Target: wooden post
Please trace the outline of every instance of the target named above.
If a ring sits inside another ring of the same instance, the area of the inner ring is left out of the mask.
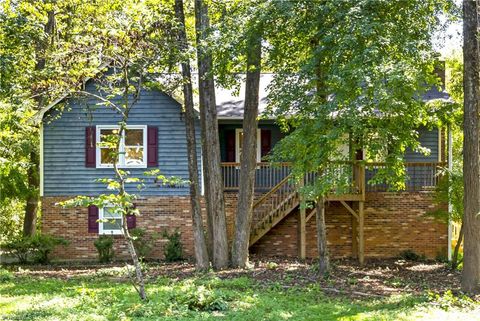
[[[304,198],[300,195],[300,207],[298,223],[298,235],[299,255],[300,259],[305,259],[306,257],[306,215],[305,202]],[[301,181],[299,185],[299,188],[303,186],[303,181]]]
[[[299,255],[300,259],[305,259],[306,257],[306,211],[304,207],[303,209],[301,204],[299,215],[299,223],[298,227],[299,229],[298,239],[299,245]]]
[[[352,223],[352,257],[354,258],[358,258],[358,223],[357,218],[352,215],[351,217]]]
[[[358,221],[358,255],[359,263],[362,267],[364,264],[364,254],[365,250],[364,233],[364,202],[360,200],[359,204]]]

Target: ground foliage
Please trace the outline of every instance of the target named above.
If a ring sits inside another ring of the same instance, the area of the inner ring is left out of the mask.
[[[255,259],[250,270],[231,270],[215,273],[198,274],[191,263],[161,264],[146,265],[147,287],[151,300],[140,304],[128,282],[128,275],[132,269],[119,264],[103,265],[97,264],[7,267],[0,272],[0,316],[6,320],[51,320],[59,318],[81,320],[154,320],[160,318],[167,320],[260,320],[318,320],[319,315],[324,320],[436,320],[440,319],[477,320],[480,307],[475,301],[458,293],[460,274],[450,271],[444,264],[433,262],[410,262],[402,260],[372,261],[360,269],[353,260],[335,261],[329,278],[316,284],[315,266],[308,263],[282,259]]]

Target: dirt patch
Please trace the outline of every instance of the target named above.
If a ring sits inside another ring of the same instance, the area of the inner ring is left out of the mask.
[[[215,275],[222,279],[231,279],[243,276],[254,279],[261,286],[268,286],[275,285],[286,289],[296,286],[303,286],[317,282],[331,295],[343,295],[363,297],[381,297],[402,294],[412,294],[416,295],[429,291],[441,293],[451,289],[454,293],[460,291],[460,273],[456,271],[451,271],[446,264],[435,262],[414,262],[402,260],[370,260],[361,268],[354,259],[333,260],[331,272],[327,278],[319,278],[315,268],[314,261],[302,261],[279,258],[263,258],[253,257],[251,261],[252,265],[248,270],[232,269],[208,274]],[[118,278],[115,274],[117,268],[120,276],[125,264],[120,263],[105,265],[86,263],[75,263],[77,264],[40,266],[32,265],[14,269],[18,275],[26,275],[38,277],[67,279],[76,277],[102,275]],[[187,262],[180,263],[149,263],[146,278],[152,280],[162,276],[179,280],[191,277],[196,274],[194,264]]]

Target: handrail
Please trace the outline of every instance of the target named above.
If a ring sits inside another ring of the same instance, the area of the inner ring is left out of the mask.
[[[270,190],[289,176],[291,172],[290,163],[286,162],[278,163],[258,162],[255,172],[255,189],[259,192],[265,192]],[[372,190],[372,187],[366,187],[367,178],[371,178],[373,173],[383,167],[388,166],[387,162],[368,162],[360,160],[356,161],[331,161],[333,168],[339,167],[347,169],[350,164],[353,171],[352,183],[355,188],[354,193],[363,194],[366,190]],[[424,186],[434,186],[431,184],[436,184],[436,179],[430,177],[438,172],[438,168],[446,165],[446,162],[404,162],[403,164],[409,173],[409,177],[408,181],[412,182],[416,181],[419,185],[421,180],[428,178],[430,181]],[[240,179],[240,163],[234,162],[224,162],[222,167],[224,190],[238,190]],[[308,173],[307,176],[312,176]],[[425,170],[421,169],[423,166]],[[327,165],[327,171],[329,170]]]
[[[252,208],[253,215],[252,220],[252,233],[250,241],[257,239],[263,235],[270,228],[277,223],[295,207],[299,203],[297,185],[291,181],[291,175],[288,175],[258,200],[254,204]]]
[[[283,184],[291,178],[291,174],[289,174],[289,175],[280,181],[276,186],[266,193],[259,199],[253,204],[252,208],[254,208],[258,206],[260,204],[267,198],[272,194],[276,192],[279,188],[281,188]]]

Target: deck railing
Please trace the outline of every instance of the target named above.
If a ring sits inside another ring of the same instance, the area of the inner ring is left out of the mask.
[[[440,172],[442,167],[444,167],[448,164],[441,162],[407,162],[405,165],[406,174],[405,187],[405,191],[424,191],[433,190],[441,177]],[[367,182],[376,175],[380,169],[385,168],[386,164],[384,163],[366,163],[365,168],[365,179]],[[388,191],[389,187],[385,184],[378,184],[376,185],[366,184],[366,192],[377,192]]]
[[[290,174],[290,166],[286,163],[277,163],[273,166],[269,163],[257,163],[255,174],[255,188],[259,190],[268,190],[274,187]],[[237,190],[240,183],[240,163],[230,163],[222,163],[222,171],[225,190]]]
[[[366,184],[380,169],[386,167],[385,163],[336,162],[335,162],[322,174],[327,176],[332,182],[333,189],[331,193],[339,193],[360,194],[365,192],[375,192],[388,191],[388,186],[384,184],[376,185]],[[440,175],[440,168],[446,165],[445,163],[435,162],[405,162],[407,180],[405,183],[406,191],[412,191],[431,190],[437,185]],[[291,171],[288,163],[277,163],[273,165],[269,163],[257,163],[255,175],[255,189],[258,191],[267,191],[273,188],[289,175]],[[222,170],[224,186],[224,190],[238,190],[240,181],[240,163],[222,163]],[[311,173],[306,176],[305,183],[312,181],[319,173]]]

